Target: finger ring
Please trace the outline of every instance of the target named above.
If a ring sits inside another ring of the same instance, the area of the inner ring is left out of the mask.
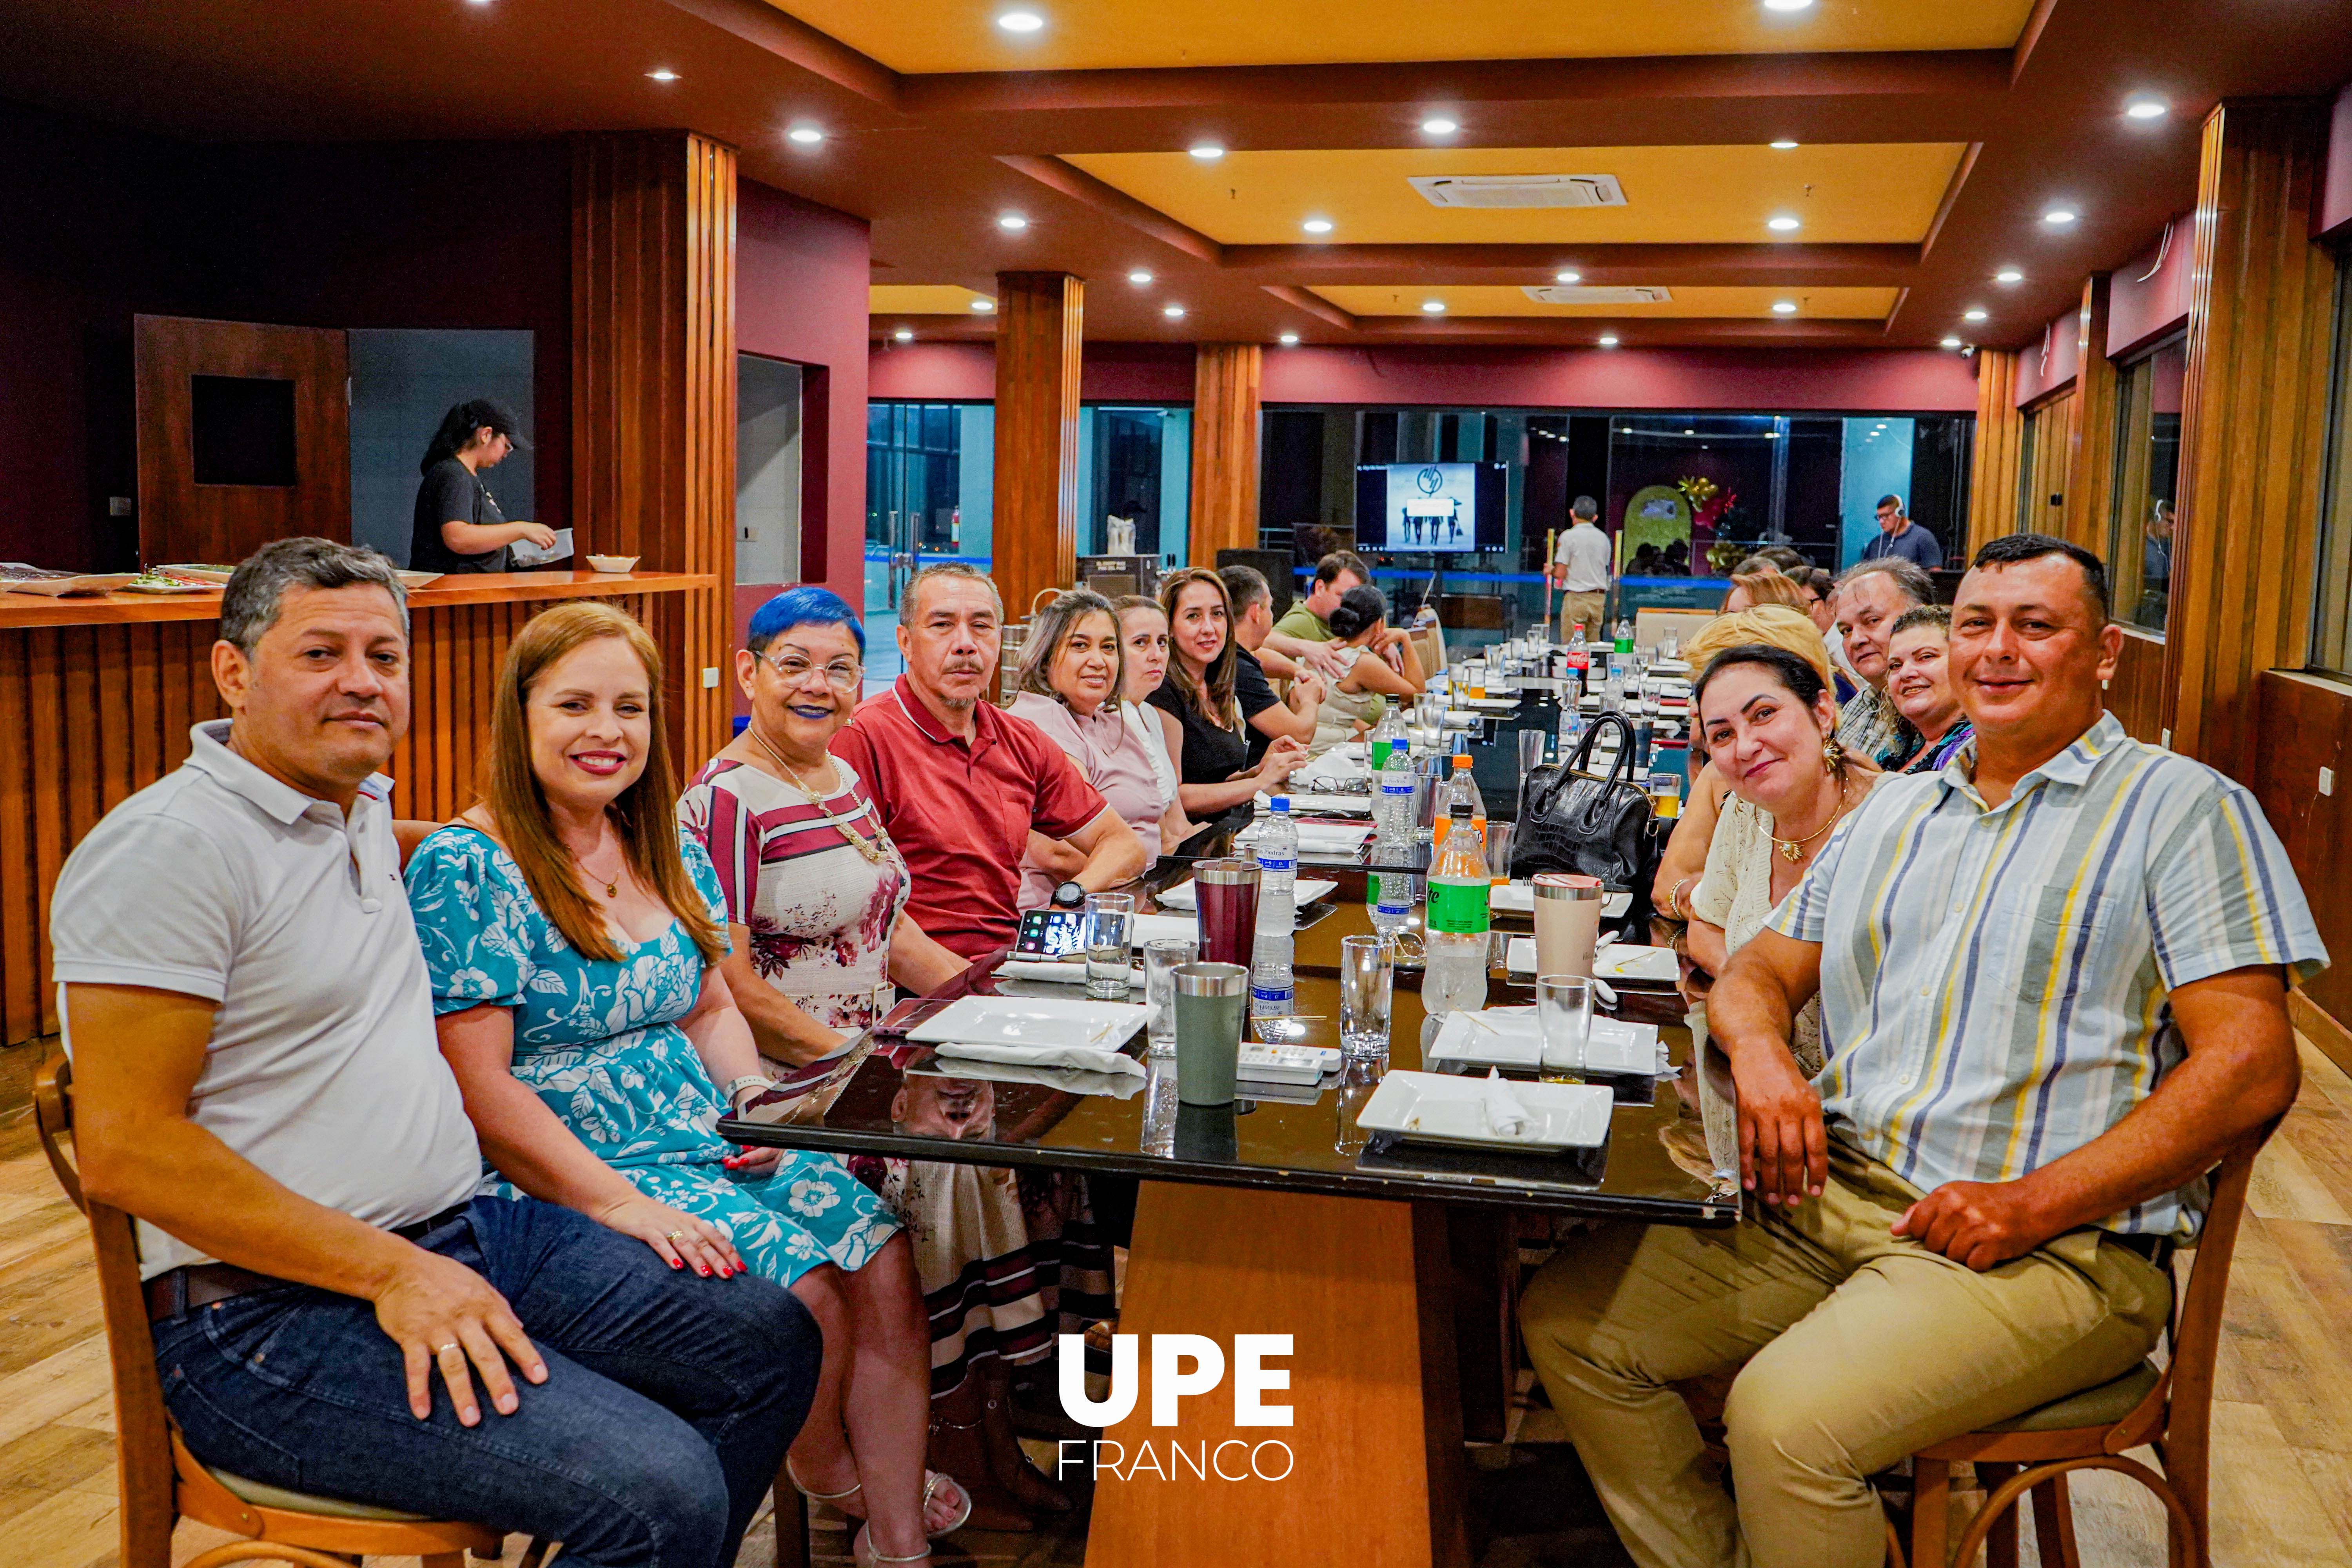
[[[462,1346],[457,1342],[452,1342],[436,1348],[435,1352],[436,1356],[444,1355],[453,1351],[460,1350]]]
[[[686,1232],[675,1230],[665,1234],[665,1239],[675,1243],[685,1236]]]

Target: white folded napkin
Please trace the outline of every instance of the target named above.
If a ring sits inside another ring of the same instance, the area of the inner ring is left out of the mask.
[[[1035,1068],[1075,1068],[1095,1072],[1145,1076],[1143,1064],[1118,1051],[1092,1046],[1032,1046],[950,1041],[940,1044],[934,1048],[940,1057]]]
[[[999,964],[994,973],[998,978],[1040,981],[1060,984],[1083,984],[1087,979],[1087,966],[1083,962],[1068,963],[1055,961],[1008,960]],[[1144,973],[1140,966],[1130,966],[1128,984],[1139,986],[1145,983]]]
[[[1496,1069],[1490,1068],[1488,1079],[1482,1083],[1481,1111],[1489,1130],[1500,1136],[1523,1137],[1530,1122],[1530,1115]]]

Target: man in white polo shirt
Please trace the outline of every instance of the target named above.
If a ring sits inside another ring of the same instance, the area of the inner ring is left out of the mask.
[[[208,1465],[268,1485],[562,1540],[566,1558],[603,1564],[725,1568],[811,1401],[821,1348],[814,1320],[789,1293],[752,1276],[720,1280],[673,1274],[642,1244],[556,1205],[473,1197],[482,1163],[454,1078],[438,1052],[427,979],[403,885],[383,766],[410,717],[405,593],[383,555],[320,539],[269,544],[241,565],[226,590],[213,673],[234,718],[196,727],[189,763],[109,813],[68,859],[53,898],[52,938],[75,1085],[78,1152],[89,1194],[135,1215],[164,1399],[193,1451]],[[485,1422],[475,1378],[498,1415]]]
[[[1571,525],[1559,538],[1552,561],[1547,567],[1547,579],[1561,590],[1560,638],[1570,641],[1572,626],[1582,624],[1590,638],[1606,635],[1603,624],[1607,595],[1612,581],[1612,549],[1607,535],[1597,526],[1598,505],[1591,496],[1577,496],[1571,507]]]

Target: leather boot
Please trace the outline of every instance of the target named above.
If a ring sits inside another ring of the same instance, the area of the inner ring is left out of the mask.
[[[1065,1513],[1074,1509],[1073,1500],[1034,1467],[1021,1446],[1012,1417],[1009,1370],[1002,1361],[992,1359],[976,1372],[982,1397],[982,1431],[991,1478],[1033,1513]]]
[[[994,1479],[990,1447],[984,1436],[985,1398],[980,1369],[971,1368],[960,1387],[931,1401],[929,1466],[952,1476],[972,1499],[974,1510],[966,1528],[1003,1532],[1026,1532],[1035,1530],[1034,1521],[1010,1492]]]

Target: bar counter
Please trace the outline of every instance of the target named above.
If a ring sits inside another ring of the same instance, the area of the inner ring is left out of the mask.
[[[219,594],[56,597],[0,592],[0,1045],[12,1045],[57,1029],[47,939],[48,898],[68,852],[106,811],[184,760],[194,723],[225,715],[209,672]],[[610,601],[652,625],[677,617],[673,607],[716,592],[718,581],[708,574],[547,572],[454,575],[410,591],[415,696],[410,730],[392,758],[395,812],[405,816],[446,818],[471,803],[477,759],[487,748],[497,671],[514,632],[546,603],[579,597]]]

